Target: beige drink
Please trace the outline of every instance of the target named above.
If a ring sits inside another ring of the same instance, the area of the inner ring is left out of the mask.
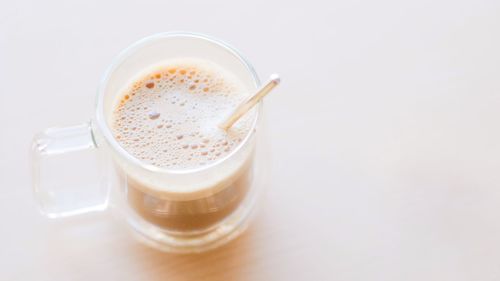
[[[117,101],[112,120],[113,136],[127,152],[143,162],[157,167],[179,172],[201,169],[211,165],[229,156],[241,143],[250,131],[255,116],[255,112],[250,112],[228,131],[221,130],[218,125],[230,111],[246,98],[249,92],[237,77],[212,62],[196,59],[183,58],[166,62],[145,72],[130,84]],[[127,181],[127,199],[131,206],[143,219],[168,230],[179,231],[200,231],[206,229],[224,219],[236,209],[247,193],[251,180],[252,157],[250,156],[224,171],[223,176],[215,181],[208,179],[199,183],[195,186],[182,188],[164,183],[154,184],[128,176]]]

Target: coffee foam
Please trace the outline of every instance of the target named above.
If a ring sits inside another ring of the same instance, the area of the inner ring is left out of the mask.
[[[209,164],[228,155],[246,136],[251,128],[256,113],[253,111],[246,115],[227,132],[217,127],[233,109],[249,95],[248,90],[240,80],[231,73],[211,62],[198,59],[178,59],[163,63],[161,66],[153,68],[133,81],[120,97],[113,113],[113,130],[114,136],[125,150],[142,161],[159,167],[171,169],[190,169]]]

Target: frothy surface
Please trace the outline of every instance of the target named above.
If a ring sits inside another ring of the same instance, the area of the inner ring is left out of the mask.
[[[227,132],[217,127],[223,120],[249,93],[241,81],[231,73],[211,62],[197,59],[179,59],[167,62],[153,69],[137,79],[121,95],[113,114],[113,132],[120,145],[137,158],[147,163],[164,168],[177,169],[195,168],[208,164],[226,156],[243,140],[250,130],[255,114],[254,110],[243,117]]]

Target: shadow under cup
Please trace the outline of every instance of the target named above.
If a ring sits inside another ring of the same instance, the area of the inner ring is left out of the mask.
[[[249,91],[255,91],[260,84],[257,74],[245,59],[236,51],[224,43],[201,35],[184,33],[164,33],[143,39],[122,52],[106,74],[99,89],[96,118],[92,123],[96,143],[100,146],[108,147],[123,183],[120,195],[121,206],[128,221],[137,232],[144,242],[162,250],[180,252],[197,252],[212,248],[229,241],[240,233],[245,227],[247,219],[255,203],[256,187],[253,183],[256,136],[262,104],[257,107],[253,127],[243,141],[227,156],[209,165],[194,169],[182,170],[169,170],[144,163],[125,151],[114,138],[111,131],[112,115],[117,97],[124,91],[131,81],[150,68],[170,59],[186,57],[204,59],[214,62],[238,77]]]

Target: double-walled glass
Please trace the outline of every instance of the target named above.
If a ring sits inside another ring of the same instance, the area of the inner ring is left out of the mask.
[[[121,53],[105,74],[98,90],[95,116],[87,123],[71,127],[48,129],[36,136],[33,145],[34,188],[36,197],[44,214],[52,218],[63,217],[100,210],[113,206],[121,213],[144,242],[161,250],[177,252],[200,252],[220,245],[232,239],[244,230],[251,212],[254,207],[258,185],[254,183],[256,143],[262,104],[257,107],[252,129],[241,143],[227,156],[211,164],[194,169],[171,170],[147,164],[136,158],[123,149],[114,137],[110,129],[112,114],[116,100],[133,79],[142,71],[169,59],[187,57],[204,59],[214,62],[234,74],[251,90],[256,90],[260,83],[257,75],[251,66],[235,49],[220,41],[203,35],[188,33],[163,33],[148,37],[134,44]]]

